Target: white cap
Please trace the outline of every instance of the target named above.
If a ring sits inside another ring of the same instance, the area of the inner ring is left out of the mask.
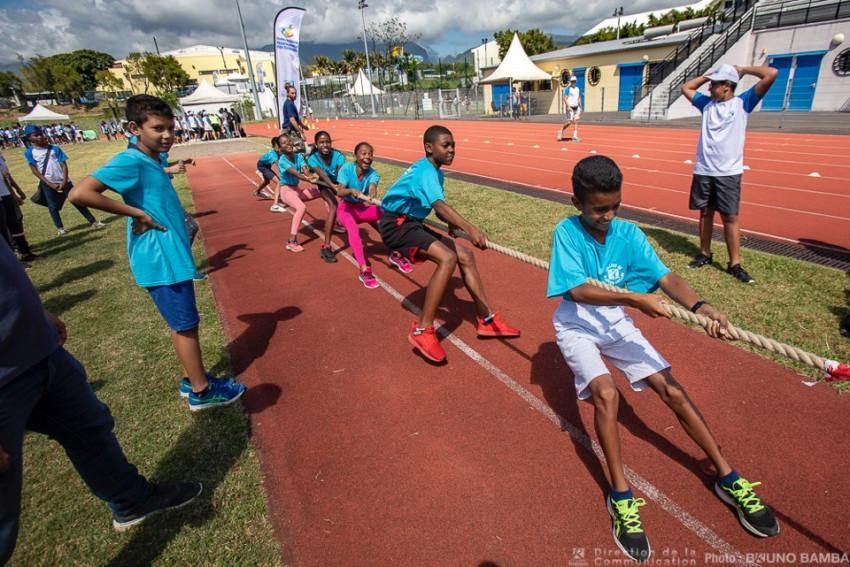
[[[727,81],[738,84],[740,78],[737,71],[733,65],[727,64],[722,64],[718,69],[707,75],[705,77],[712,81],[718,81],[725,82]]]
[[[569,79],[569,82],[577,81],[577,77],[575,75],[571,75]]]

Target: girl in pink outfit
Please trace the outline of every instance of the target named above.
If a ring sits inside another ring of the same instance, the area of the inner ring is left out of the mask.
[[[278,163],[280,182],[274,196],[275,206],[281,201],[292,209],[293,215],[290,236],[286,244],[286,249],[293,252],[301,252],[305,249],[297,242],[297,233],[306,210],[305,202],[319,198],[324,198],[323,194],[315,187],[304,189],[297,184],[302,180],[312,184],[317,180],[317,175],[309,176],[303,173],[306,163],[302,154],[294,152],[294,145],[287,135],[279,136],[281,153]]]
[[[350,247],[360,268],[359,278],[364,286],[371,289],[379,286],[365,257],[358,224],[363,223],[371,223],[377,230],[377,222],[382,216],[382,209],[373,203],[372,196],[376,195],[377,188],[380,178],[378,174],[371,166],[373,159],[373,147],[364,141],[355,146],[354,155],[354,162],[347,163],[340,168],[337,178],[340,186],[336,192],[341,199],[337,211],[337,219],[345,228],[348,234]],[[389,262],[403,272],[408,273],[412,271],[410,263],[397,252],[393,251],[389,257]]]

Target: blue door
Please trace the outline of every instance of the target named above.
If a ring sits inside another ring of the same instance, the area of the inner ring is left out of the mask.
[[[573,69],[572,73],[577,78],[576,85],[580,91],[581,107],[585,110],[585,81],[586,67]]]
[[[775,68],[778,72],[776,80],[763,99],[761,111],[781,111],[787,87],[793,56],[777,56],[769,59],[769,66]]]
[[[491,88],[491,95],[497,109],[507,102],[507,98],[510,93],[510,84],[493,84]]]
[[[763,111],[781,111],[784,102],[789,80],[791,81],[787,111],[810,111],[816,89],[822,59],[825,52],[807,52],[809,53],[789,54],[769,57],[769,65],[778,71],[777,79],[764,98],[761,109]],[[793,80],[790,79],[792,66],[794,70]]]
[[[789,97],[788,111],[810,111],[811,109],[816,88],[823,54],[814,54],[810,55],[798,55],[796,61],[796,67]]]
[[[618,65],[620,76],[618,106],[618,111],[631,111],[640,92],[643,80],[643,74],[645,63],[638,63]]]

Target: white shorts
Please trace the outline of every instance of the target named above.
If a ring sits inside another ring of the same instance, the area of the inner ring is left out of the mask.
[[[566,115],[567,120],[579,120],[581,113],[581,107],[568,107]]]
[[[564,300],[554,314],[553,319],[558,346],[575,377],[576,396],[582,400],[591,397],[589,385],[595,378],[610,373],[602,358],[602,354],[623,373],[635,391],[642,391],[649,386],[644,379],[671,366],[643,336],[621,306],[596,306]]]

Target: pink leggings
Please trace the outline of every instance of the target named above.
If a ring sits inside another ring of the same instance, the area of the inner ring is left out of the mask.
[[[316,188],[312,188],[304,189],[296,185],[291,185],[285,184],[280,186],[280,200],[288,206],[292,208],[294,212],[292,221],[290,234],[297,234],[300,227],[301,222],[306,211],[306,206],[304,202],[316,199],[321,198],[320,191]]]
[[[368,205],[363,202],[351,203],[344,200],[340,200],[337,211],[337,219],[345,228],[348,234],[350,247],[360,267],[365,266],[366,262],[358,224],[366,222],[375,222],[381,219],[382,215],[382,211],[379,206],[373,205]]]

